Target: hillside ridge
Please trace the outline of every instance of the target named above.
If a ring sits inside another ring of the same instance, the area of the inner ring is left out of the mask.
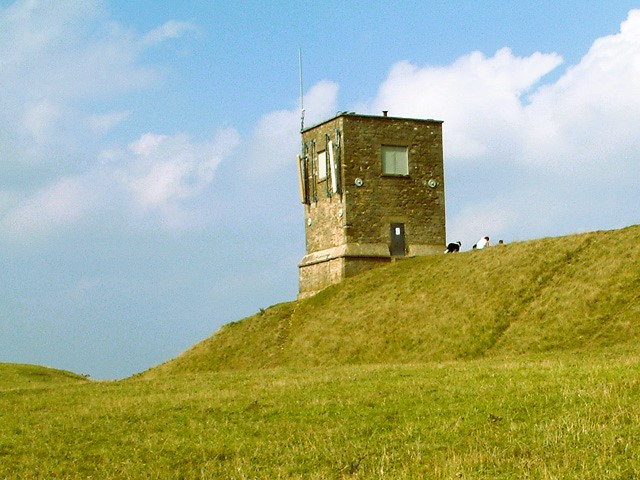
[[[0,363],[0,391],[53,386],[64,384],[88,382],[87,376],[77,374],[69,371],[42,366],[29,364],[7,363]]]
[[[494,246],[486,250],[406,259],[356,276],[324,290],[310,298],[275,305],[243,320],[226,325],[176,358],[143,373],[147,376],[213,371],[383,363],[397,364],[468,359],[490,356],[504,356],[557,351],[578,351],[607,348],[634,348],[640,335],[640,232],[640,225],[618,230],[600,231]]]

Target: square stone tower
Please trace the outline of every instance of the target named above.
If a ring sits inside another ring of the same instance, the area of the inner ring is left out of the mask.
[[[345,112],[331,119],[302,131],[302,153],[298,159],[301,199],[304,206],[306,235],[306,253],[299,265],[299,298],[307,297],[346,278],[401,257],[427,255],[441,252],[445,245],[445,208],[442,133],[442,121],[391,117],[363,115]]]

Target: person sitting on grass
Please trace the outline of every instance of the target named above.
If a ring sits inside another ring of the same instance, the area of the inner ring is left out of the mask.
[[[489,238],[487,235],[479,240],[475,247],[479,250],[490,246],[490,243]]]

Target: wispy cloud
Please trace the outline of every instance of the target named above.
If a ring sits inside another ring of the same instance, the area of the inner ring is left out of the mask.
[[[110,20],[100,2],[91,0],[70,0],[63,2],[44,2],[20,0],[0,10],[0,120],[3,126],[0,147],[0,170],[15,170],[15,164],[29,165],[32,173],[28,181],[0,193],[5,199],[0,226],[12,235],[44,234],[81,224],[89,217],[111,215],[124,219],[131,211],[143,218],[155,215],[162,225],[171,228],[187,221],[187,204],[209,185],[218,164],[235,144],[237,135],[232,129],[223,129],[212,139],[197,142],[188,135],[143,135],[129,147],[116,145],[102,146],[99,138],[132,116],[132,109],[116,108],[104,111],[104,101],[153,85],[160,77],[159,70],[142,62],[141,57],[146,48],[198,31],[196,27],[185,22],[169,21],[146,34],[138,34]],[[40,176],[35,172],[35,165],[42,169]]]
[[[112,100],[115,96],[151,86],[162,77],[159,70],[142,62],[141,58],[146,48],[197,31],[195,27],[183,22],[170,21],[146,34],[138,34],[110,20],[99,2],[92,0],[70,0],[62,2],[41,2],[20,0],[5,8],[0,7],[0,108],[0,122],[6,126],[4,142],[0,146],[0,154],[14,146],[23,151],[22,162],[46,162],[70,153],[59,149],[82,143],[89,144],[94,135],[103,134],[127,117],[122,108],[111,111],[91,111],[95,101]]]
[[[135,205],[141,214],[155,213],[160,215],[162,223],[168,227],[181,227],[189,216],[184,206],[203,192],[213,181],[214,173],[220,162],[234,150],[238,143],[238,133],[232,128],[220,130],[210,142],[194,142],[189,136],[182,134],[173,136],[146,134],[131,144],[124,154],[126,161],[120,162],[122,166],[117,173],[122,183],[131,194]]]
[[[170,21],[144,35],[141,43],[146,46],[152,46],[163,42],[168,39],[174,39],[179,38],[186,33],[191,32],[197,33],[199,31],[196,26],[188,22]]]
[[[129,222],[141,219],[145,222],[154,222],[167,229],[179,229],[188,228],[199,222],[197,205],[199,198],[212,183],[215,171],[221,161],[233,151],[238,141],[238,136],[234,129],[225,129],[216,133],[211,140],[198,142],[184,134],[170,135],[145,134],[124,149],[113,149],[102,153],[102,164],[80,175],[56,179],[34,193],[25,195],[7,208],[0,225],[4,231],[15,237],[48,234],[85,224],[93,218],[103,218],[114,217],[124,219]]]
[[[130,110],[125,110],[121,111],[116,111],[103,114],[93,114],[89,116],[89,124],[92,130],[97,133],[106,133],[119,124],[124,121],[130,116],[131,112]]]

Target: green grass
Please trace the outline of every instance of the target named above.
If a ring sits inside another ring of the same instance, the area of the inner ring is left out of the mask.
[[[0,390],[0,478],[100,478],[377,479],[385,478],[402,479],[512,479],[516,478],[575,479],[636,478],[640,475],[640,356],[588,355],[563,354],[408,365],[380,365],[258,370],[183,375],[151,380],[139,378],[109,383],[64,384],[41,390]]]
[[[394,364],[468,359],[538,352],[589,351],[615,347],[635,349],[640,339],[640,226],[625,229],[516,243],[474,252],[409,259],[367,272],[328,289],[309,299],[276,305],[242,321],[227,325],[177,358],[144,374],[148,376],[190,372],[241,370],[249,368],[300,367],[380,363]]]
[[[224,327],[182,355],[148,371],[118,382],[93,382],[72,373],[25,365],[0,364],[0,478],[307,479],[640,479],[640,226],[625,229],[519,243],[477,252],[405,260],[355,277],[303,301],[280,304]]]
[[[0,391],[10,389],[19,389],[34,388],[69,383],[87,382],[87,378],[81,375],[66,371],[33,365],[22,364],[0,363]]]

